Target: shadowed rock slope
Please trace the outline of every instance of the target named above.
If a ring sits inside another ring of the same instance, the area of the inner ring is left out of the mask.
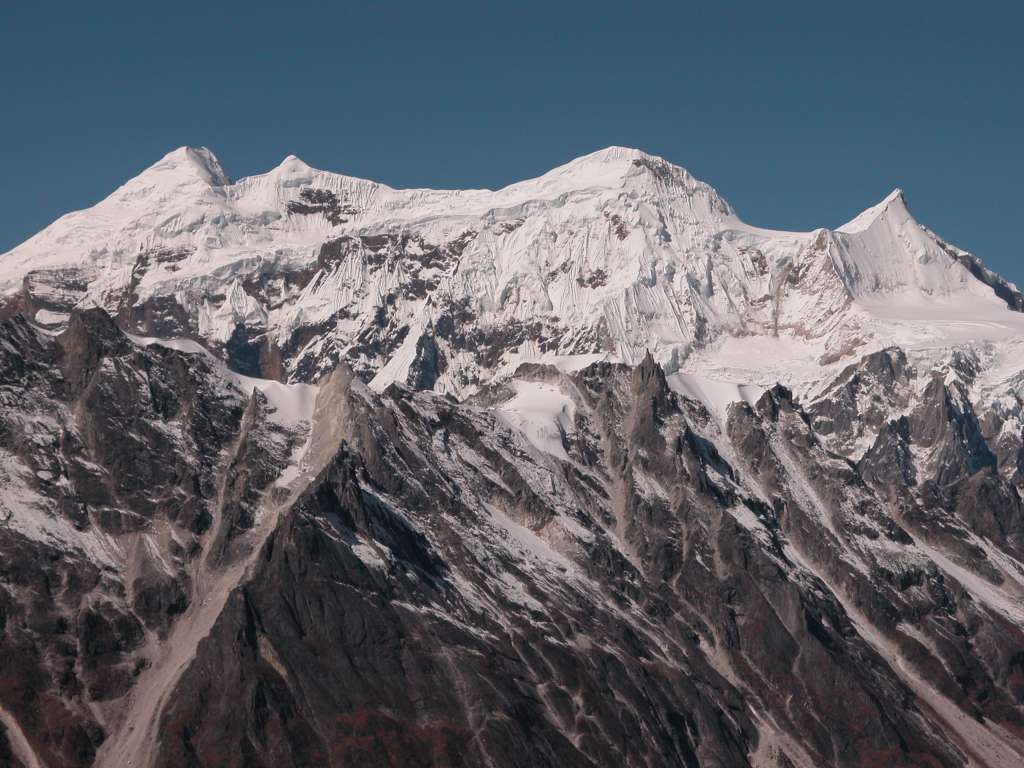
[[[72,312],[65,331],[56,337],[15,316],[0,324],[0,477],[5,525],[0,526],[0,761],[29,766],[923,766],[1012,766],[1024,759],[1024,508],[1019,493],[1020,443],[973,394],[974,361],[962,355],[933,370],[918,369],[896,348],[866,356],[804,403],[779,386],[720,410],[687,395],[649,355],[636,366],[597,362],[573,374],[535,364],[463,401],[395,383],[378,394],[343,364],[320,381],[314,410],[297,419],[281,389],[259,389],[204,353],[138,343],[96,309]],[[558,405],[555,418],[539,417],[540,403]]]

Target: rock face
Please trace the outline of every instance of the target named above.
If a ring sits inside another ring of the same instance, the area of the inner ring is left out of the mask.
[[[0,334],[0,765],[26,766],[773,766],[1010,766],[1024,763],[1024,537],[1021,327],[1013,287],[912,221],[898,193],[843,227],[802,235],[747,229],[712,190],[668,163],[631,150],[607,150],[501,192],[404,192],[311,170],[292,157],[271,174],[230,184],[209,151],[174,152],[91,212],[69,215],[15,253],[34,257],[16,265]],[[75,247],[86,257],[73,269],[62,262]]]

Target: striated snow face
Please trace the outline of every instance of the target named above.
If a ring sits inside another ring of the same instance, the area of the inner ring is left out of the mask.
[[[901,190],[896,190],[883,201],[838,229],[835,236],[836,246],[833,259],[838,273],[854,299],[874,295],[903,294],[938,297],[967,293],[977,297],[980,303],[992,297],[992,291],[946,254],[933,236],[916,222],[908,211]]]
[[[206,301],[200,310],[198,321],[200,336],[224,343],[228,341],[239,325],[254,329],[266,329],[267,313],[257,300],[247,294],[239,280],[235,279],[229,286],[226,296],[220,306],[215,309]]]
[[[1006,298],[1020,295],[969,255],[942,242],[912,218],[899,190],[835,231],[781,232],[747,226],[713,189],[667,161],[633,149],[610,147],[500,190],[398,190],[373,182],[313,169],[292,155],[266,174],[230,181],[209,149],[178,148],[89,210],[69,214],[0,258],[0,291],[31,305],[39,322],[56,326],[73,306],[100,305],[141,336],[193,336],[246,372],[310,382],[345,358],[380,389],[395,380],[462,396],[525,361],[552,363],[585,354],[636,363],[648,350],[668,369],[757,384],[806,382],[858,355],[893,344],[940,341],[958,328],[982,329],[985,338],[1014,337],[1022,329]],[[914,317],[942,317],[946,327],[922,331],[898,316],[903,307]]]

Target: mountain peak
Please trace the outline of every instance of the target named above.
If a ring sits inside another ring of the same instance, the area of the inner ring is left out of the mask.
[[[663,183],[690,188],[699,184],[687,170],[664,159],[638,149],[612,145],[581,156],[550,170],[538,178],[516,183],[505,189],[516,189],[530,187],[554,193],[591,188],[619,189],[628,183],[646,184],[653,178]]]
[[[896,188],[880,202],[864,211],[840,227],[836,230],[848,234],[865,231],[882,217],[890,217],[904,220],[911,218],[902,189]]]
[[[182,176],[186,175],[197,177],[210,186],[227,186],[230,181],[213,152],[205,147],[182,146],[166,154],[160,161],[147,169],[143,174],[156,174],[172,176]]]
[[[313,176],[319,171],[310,166],[294,154],[288,154],[280,163],[266,174],[264,178],[271,179],[283,187],[295,187],[311,183]]]
[[[897,200],[905,202],[904,194],[902,188],[895,188],[885,199],[885,201],[890,202]]]
[[[554,173],[564,169],[577,169],[599,167],[603,166],[628,170],[634,167],[661,164],[686,172],[681,167],[673,165],[663,158],[643,151],[639,149],[613,145],[578,157],[565,164],[554,169],[550,173]]]
[[[581,156],[574,162],[611,162],[624,159],[629,160],[641,158],[652,158],[653,156],[639,149],[616,145],[611,145],[606,147]]]
[[[292,154],[288,154],[274,170],[278,172],[298,172],[303,173],[315,170],[296,155]]]

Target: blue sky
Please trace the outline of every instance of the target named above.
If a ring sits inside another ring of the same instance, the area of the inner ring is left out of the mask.
[[[5,181],[0,187],[0,252],[14,245],[69,210],[87,207],[174,147],[185,144],[210,146],[232,178],[265,171],[292,152],[316,167],[377,179],[396,186],[495,187],[536,175],[571,158],[610,144],[633,146],[664,156],[715,186],[750,224],[795,229],[838,225],[901,186],[916,217],[946,238],[977,253],[993,268],[1024,285],[1024,253],[1017,235],[1023,223],[1024,4],[979,2],[828,3],[778,2],[627,3],[524,1],[513,4],[375,2],[173,3],[4,3],[0,12],[0,154]]]

